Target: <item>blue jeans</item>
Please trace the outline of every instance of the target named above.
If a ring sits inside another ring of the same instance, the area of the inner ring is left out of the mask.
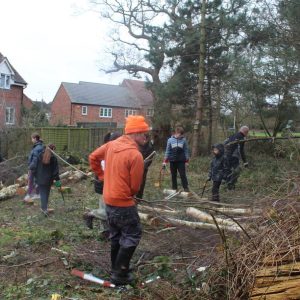
[[[47,211],[48,207],[49,194],[50,194],[51,185],[39,185],[40,196],[41,202],[41,208],[43,211]]]

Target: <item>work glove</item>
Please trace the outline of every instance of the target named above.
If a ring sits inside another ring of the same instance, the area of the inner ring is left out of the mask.
[[[55,181],[55,185],[57,188],[61,188],[62,185],[60,180],[56,180],[58,181]]]
[[[248,162],[245,162],[244,165],[245,168],[248,168],[249,166]]]

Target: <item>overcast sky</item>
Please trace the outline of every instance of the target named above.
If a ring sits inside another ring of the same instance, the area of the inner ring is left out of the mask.
[[[123,78],[129,78],[128,73],[119,74],[115,73],[109,74],[99,71],[100,61],[105,62],[106,66],[112,65],[112,58],[104,51],[109,47],[107,35],[110,31],[110,25],[101,20],[99,14],[88,10],[88,0],[0,0],[0,14],[1,28],[0,51],[10,62],[28,84],[25,94],[33,100],[42,100],[48,102],[52,101],[62,81],[71,82],[86,81],[104,83],[119,84]]]

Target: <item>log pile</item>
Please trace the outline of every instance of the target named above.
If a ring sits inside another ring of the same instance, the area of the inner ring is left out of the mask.
[[[256,273],[255,286],[252,291],[250,300],[257,300],[262,299],[271,300],[279,300],[300,299],[300,262],[293,262],[291,263],[285,264],[277,266],[267,266],[260,270]]]

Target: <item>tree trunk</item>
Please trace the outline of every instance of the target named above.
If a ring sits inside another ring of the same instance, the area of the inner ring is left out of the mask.
[[[196,105],[196,113],[193,131],[192,152],[192,157],[198,156],[199,152],[199,139],[201,131],[201,126],[203,121],[204,101],[204,90],[205,68],[205,46],[206,42],[205,29],[206,5],[206,0],[203,0],[202,3],[201,11],[200,34],[200,45],[199,68],[199,76],[198,93],[198,97]]]

